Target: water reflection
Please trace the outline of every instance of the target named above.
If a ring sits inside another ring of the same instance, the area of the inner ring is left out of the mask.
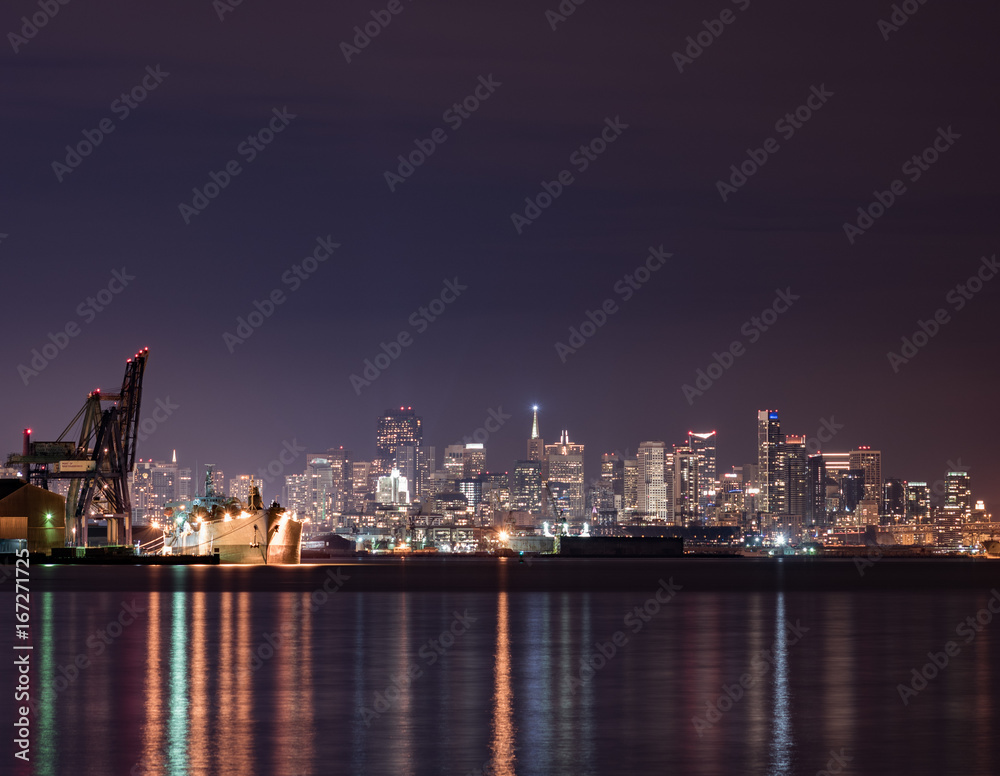
[[[505,590],[499,594],[497,613],[497,633],[495,654],[493,720],[492,724],[493,734],[491,746],[491,774],[497,776],[515,776],[515,732],[513,722],[513,694],[511,682],[511,666],[508,600],[508,594]]]
[[[171,605],[172,626],[171,631],[168,738],[167,757],[167,772],[169,776],[184,776],[188,771],[188,687],[189,669],[187,657],[187,648],[188,640],[186,614],[186,594],[178,591],[173,593]]]
[[[777,596],[775,624],[774,663],[774,709],[771,748],[771,776],[784,776],[791,773],[791,751],[793,743],[791,714],[790,707],[787,633],[784,592],[779,592]]]

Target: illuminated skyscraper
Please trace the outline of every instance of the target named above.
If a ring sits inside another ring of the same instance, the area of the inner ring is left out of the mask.
[[[585,506],[584,491],[584,445],[571,443],[568,436],[568,431],[563,431],[559,444],[545,445],[545,456],[548,463],[548,482],[564,496],[567,507],[567,518],[580,519],[584,517]]]
[[[786,435],[782,447],[784,453],[786,498],[785,500],[786,514],[798,516],[805,519],[807,510],[808,475],[807,468],[807,455],[804,436],[792,435]]]
[[[715,431],[699,433],[688,431],[688,447],[696,454],[698,467],[697,472],[699,492],[698,496],[697,517],[700,521],[710,517],[710,508],[715,502],[715,490],[718,484],[716,466],[716,444],[717,436]]]
[[[946,488],[943,509],[948,514],[958,516],[963,523],[968,521],[972,511],[973,502],[969,475],[967,471],[949,471],[946,475],[945,484]]]
[[[670,521],[673,511],[668,499],[666,449],[666,444],[661,441],[643,441],[639,446],[636,461],[636,489],[637,493],[636,508],[639,513],[644,515],[643,520],[652,519],[664,521]]]
[[[517,511],[529,512],[535,515],[540,515],[542,508],[542,493],[541,462],[533,460],[520,460],[515,462],[511,492],[513,509]]]
[[[527,453],[526,460],[533,460],[538,461],[541,465],[541,474],[543,482],[548,478],[547,471],[544,440],[540,435],[538,421],[538,406],[533,406],[533,420],[532,424],[531,435],[527,443]]]
[[[672,491],[673,513],[673,522],[680,526],[686,526],[699,521],[698,510],[700,489],[698,473],[698,456],[690,447],[675,445],[672,453],[673,467],[673,486]]]
[[[873,450],[869,447],[860,447],[850,453],[850,469],[863,471],[865,484],[864,495],[864,501],[874,502],[876,510],[881,511],[883,498],[883,486],[881,460],[881,451]]]
[[[760,511],[783,514],[787,511],[784,463],[782,449],[783,439],[778,412],[771,410],[760,410],[758,414],[758,472],[760,493],[758,502]]]
[[[928,525],[932,523],[932,518],[930,498],[930,490],[926,482],[920,481],[911,481],[906,483],[906,522],[915,525]]]
[[[398,410],[387,410],[385,414],[378,419],[376,435],[376,467],[380,476],[388,476],[395,464],[397,453],[397,448],[403,445],[412,445],[418,448],[422,445],[422,418],[417,416],[411,407],[402,407]]]
[[[463,478],[467,479],[479,477],[485,470],[485,460],[486,452],[483,443],[467,443],[464,448],[463,453]]]

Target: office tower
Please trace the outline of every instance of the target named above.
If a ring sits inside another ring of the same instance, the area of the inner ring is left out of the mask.
[[[398,469],[391,469],[388,476],[379,477],[376,496],[379,505],[394,506],[409,504],[408,482],[400,473]]]
[[[638,458],[626,458],[623,463],[623,480],[622,509],[629,514],[638,510],[639,476],[639,467]]]
[[[803,517],[805,525],[822,526],[827,525],[826,506],[826,494],[827,472],[824,456],[820,454],[807,456],[806,463],[806,487],[805,510]]]
[[[579,519],[584,516],[584,445],[570,442],[567,430],[563,430],[559,444],[545,445],[545,455],[548,466],[548,483],[563,494],[566,505],[566,518]]]
[[[876,509],[880,509],[883,498],[883,487],[881,463],[881,452],[867,447],[860,447],[850,453],[850,469],[864,471],[865,485],[864,500],[876,503]]]
[[[855,514],[864,499],[865,493],[865,474],[863,469],[850,469],[841,475],[840,488],[843,498],[844,510],[848,513]]]
[[[473,477],[469,478],[462,478],[456,481],[456,488],[458,492],[465,496],[470,511],[475,512],[482,502],[483,484],[483,480],[478,477]]]
[[[906,510],[905,515],[907,523],[915,525],[929,525],[932,521],[930,495],[930,490],[926,482],[918,481],[906,482]]]
[[[666,444],[661,441],[645,441],[640,443],[636,459],[636,510],[645,520],[651,519],[670,522],[673,510],[668,500],[668,490],[666,481],[667,465]]]
[[[446,474],[448,479],[452,484],[459,479],[464,478],[465,462],[465,444],[446,445],[442,469]]]
[[[673,465],[672,470],[673,488],[672,486],[673,521],[675,525],[684,526],[699,522],[699,498],[700,494],[698,456],[690,447],[675,445],[672,454]]]
[[[417,455],[418,469],[418,476],[415,491],[416,497],[421,498],[432,493],[431,486],[431,479],[436,469],[436,446],[423,446],[418,449]]]
[[[782,447],[783,439],[778,411],[762,410],[758,412],[758,447],[759,509],[764,512],[777,513],[787,513],[787,497]]]
[[[604,453],[601,458],[601,467],[599,484],[595,505],[598,511],[619,510],[623,508],[622,502],[624,479],[624,463],[621,457],[616,453]]]
[[[313,503],[311,495],[311,478],[307,473],[300,474],[286,475],[285,480],[284,507],[299,517],[313,517],[312,511]]]
[[[419,448],[422,443],[422,418],[417,416],[411,407],[402,407],[398,410],[388,410],[378,419],[376,434],[376,468],[379,476],[389,476],[395,463],[397,448],[402,445],[412,445]]]
[[[133,525],[140,523],[148,523],[163,518],[163,509],[166,504],[177,500],[177,467],[175,461],[171,463],[137,459],[129,478]]]
[[[372,493],[371,483],[375,466],[370,461],[352,461],[351,466],[351,479],[352,495],[349,510],[358,512],[362,512],[369,497]]]
[[[331,448],[325,453],[325,457],[329,461],[331,469],[331,490],[330,497],[332,513],[340,514],[348,510],[353,488],[351,478],[351,452],[341,447]]]
[[[415,495],[414,490],[417,482],[419,453],[420,449],[417,445],[411,444],[402,444],[397,447],[393,467],[399,470],[401,476],[405,477],[409,486],[411,493],[411,497]]]
[[[697,455],[699,495],[698,500],[698,519],[705,520],[712,517],[711,510],[715,502],[715,490],[718,484],[717,480],[716,459],[716,444],[717,436],[716,431],[699,433],[689,431],[687,446]]]
[[[883,493],[882,524],[887,525],[893,525],[901,523],[905,519],[906,509],[906,482],[896,478],[887,478],[884,484]]]
[[[968,521],[971,515],[973,504],[970,482],[970,478],[967,471],[951,471],[946,473],[945,484],[945,495],[943,507],[944,512],[951,515],[957,515],[963,523]]]
[[[310,477],[311,516],[314,523],[320,527],[332,528],[332,521],[334,497],[334,463],[327,454],[307,454],[307,464],[305,472]]]
[[[249,505],[251,492],[251,487],[257,487],[259,491],[263,488],[263,484],[262,480],[251,475],[247,474],[243,474],[229,480],[229,497],[236,498],[244,505]]]
[[[542,495],[541,462],[534,460],[517,460],[513,472],[511,490],[512,505],[514,510],[526,512],[536,515],[540,515],[542,510]]]
[[[483,443],[467,443],[464,448],[463,453],[463,466],[462,477],[466,479],[479,477],[485,470],[485,458],[486,452]]]
[[[783,445],[785,472],[786,499],[785,504],[787,514],[805,518],[807,493],[807,455],[804,436],[792,435],[786,435]]]

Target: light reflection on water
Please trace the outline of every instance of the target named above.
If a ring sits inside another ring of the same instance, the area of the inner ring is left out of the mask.
[[[559,773],[664,772],[704,775],[738,773],[789,776],[823,771],[833,751],[847,751],[854,773],[989,773],[1000,751],[993,732],[1000,721],[991,683],[1000,653],[1000,630],[984,629],[908,707],[902,704],[895,687],[954,635],[955,625],[980,607],[985,596],[963,591],[934,594],[866,593],[863,601],[848,593],[680,593],[634,633],[624,619],[650,593],[342,593],[314,612],[303,592],[136,593],[145,612],[100,654],[86,646],[88,637],[114,619],[123,600],[114,594],[93,595],[83,607],[80,593],[40,593],[35,614],[39,705],[35,718],[36,774],[137,774],[218,776],[441,773],[525,776]],[[701,736],[692,722],[750,671],[763,650],[774,659]],[[475,622],[432,662],[420,651],[466,610]],[[390,707],[366,724],[361,713],[398,678],[418,669],[419,676],[395,693]],[[91,663],[68,685],[43,680],[84,652]],[[628,637],[612,659],[594,662],[595,650],[620,631]],[[799,640],[790,627],[798,622],[809,631]]]

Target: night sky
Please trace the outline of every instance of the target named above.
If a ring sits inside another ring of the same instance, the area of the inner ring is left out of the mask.
[[[425,443],[442,447],[474,433],[498,408],[511,418],[487,440],[489,469],[507,471],[524,452],[532,403],[539,403],[542,435],[555,442],[562,427],[588,448],[588,480],[602,451],[634,451],[645,438],[680,443],[689,429],[719,431],[719,471],[755,459],[756,410],[778,408],[786,432],[814,436],[826,418],[843,427],[824,449],[881,448],[884,475],[933,481],[958,462],[972,474],[974,495],[998,505],[996,350],[1000,277],[957,291],[998,251],[996,2],[904,2],[915,14],[893,30],[891,2],[585,2],[560,21],[557,2],[315,2],[69,2],[28,39],[21,16],[44,15],[37,2],[14,0],[4,6],[2,192],[0,259],[3,293],[0,450],[18,451],[23,426],[55,439],[93,388],[118,389],[126,357],[149,346],[143,408],[176,407],[139,446],[140,457],[216,464],[230,476],[266,465],[292,440],[312,451],[343,444],[362,459],[374,456],[375,418],[390,406],[412,405],[425,420]],[[370,386],[350,381],[403,332],[409,343]],[[614,310],[575,353],[556,348],[609,299]],[[700,396],[682,391],[735,341],[739,354]],[[896,181],[895,202],[862,233],[844,228]],[[241,343],[229,334],[277,289],[283,302]],[[907,362],[888,359],[940,309],[943,322]],[[562,192],[528,224],[516,218],[564,170]],[[625,279],[661,248],[671,256],[636,290]],[[795,300],[764,332],[751,321],[774,303],[779,290]],[[67,346],[33,375],[23,370],[53,334]],[[440,297],[448,282],[465,288],[431,323],[418,312]],[[724,189],[749,151],[767,161],[738,187]],[[361,49],[352,42],[373,13],[391,21]],[[212,199],[195,198],[231,161],[238,171]],[[296,273],[319,239],[339,244],[330,257]],[[435,150],[404,179],[399,161],[419,147]],[[477,108],[463,117],[451,107],[467,99]],[[120,101],[137,86],[142,102]],[[302,472],[304,455],[284,472]]]

